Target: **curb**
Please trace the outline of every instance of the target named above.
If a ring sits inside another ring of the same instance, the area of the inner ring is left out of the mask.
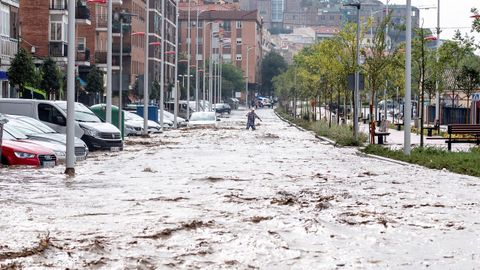
[[[372,158],[401,165],[406,166],[418,166],[418,165],[401,161],[376,155],[364,153],[359,150],[359,147],[353,147],[356,148],[356,154],[359,156]],[[291,122],[284,118],[280,115],[274,110],[275,115],[280,119],[285,122],[293,126],[301,131],[307,132],[311,132]],[[336,142],[328,138],[314,134],[315,138],[327,142],[335,147],[340,147],[342,146],[338,146]]]

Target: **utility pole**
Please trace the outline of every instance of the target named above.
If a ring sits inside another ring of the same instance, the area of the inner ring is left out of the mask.
[[[65,174],[75,176],[75,163],[76,159],[75,152],[75,85],[75,51],[76,47],[74,46],[75,42],[75,24],[76,20],[75,17],[76,1],[68,1],[68,10],[69,14],[68,19],[68,44],[71,44],[68,47],[67,80],[67,105],[66,150],[66,165]],[[111,21],[111,11],[108,15]]]
[[[175,27],[175,76],[174,81],[175,85],[174,90],[175,88],[174,103],[174,128],[178,128],[178,105],[179,91],[178,70],[178,45],[179,27],[178,20],[179,16],[179,12],[178,7],[179,1],[177,0],[176,2],[176,6]]]
[[[412,24],[411,17],[412,11],[411,4],[411,0],[407,0],[406,11],[406,50],[405,73],[405,89],[404,116],[404,155],[410,155],[411,149],[411,86],[411,54],[412,32]]]
[[[106,123],[112,123],[112,116],[111,112],[112,100],[112,51],[113,39],[112,35],[113,21],[113,12],[112,1],[108,1],[107,10],[107,75],[106,108]],[[74,42],[70,44],[75,44],[75,40]],[[76,2],[75,0],[70,2]]]
[[[438,78],[439,74],[437,74],[435,82],[435,88],[436,92],[435,101],[435,124],[440,121],[440,99],[439,86],[439,82]],[[437,5],[437,26],[436,30],[437,34],[436,45],[436,62],[438,63],[439,59],[439,55],[438,51],[440,46],[440,0],[438,0]]]
[[[119,16],[120,24],[120,52],[119,57],[120,55],[119,66],[119,95],[118,116],[118,129],[121,130],[121,134],[123,134],[122,123],[122,99],[123,85],[122,81],[123,63],[123,16],[121,15]]]
[[[191,0],[188,0],[188,16],[187,37],[187,86],[187,119],[191,118],[190,117],[190,80],[191,82],[190,76],[191,46]]]
[[[145,34],[145,45],[144,52],[145,50],[144,61],[144,111],[143,109],[144,117],[144,123],[143,136],[148,136],[148,120],[149,90],[149,70],[148,72],[149,66],[149,16],[150,0],[146,0],[146,18],[145,23],[146,27]]]
[[[161,12],[162,16],[161,25],[161,66],[160,77],[161,75],[160,82],[160,103],[159,101],[160,117],[159,121],[160,123],[161,129],[163,132],[164,120],[164,97],[165,75],[165,21],[166,23],[165,14],[165,0],[162,0],[161,5]]]
[[[199,5],[197,3],[196,16],[196,35],[195,54],[195,61],[196,59],[195,70],[195,95],[196,109],[199,110],[199,62],[198,58],[199,46],[199,13],[200,13],[199,9]]]

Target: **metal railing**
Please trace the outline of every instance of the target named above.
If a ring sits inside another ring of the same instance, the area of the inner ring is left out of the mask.
[[[18,48],[18,41],[17,39],[9,38],[11,37],[0,36],[0,55],[2,58],[7,57],[12,58],[17,54]]]
[[[76,19],[87,20],[91,19],[90,18],[90,11],[88,7],[86,6],[77,6],[75,12],[76,10],[76,16],[75,14]]]
[[[49,42],[49,55],[52,57],[67,57],[68,47],[68,45],[63,42]]]

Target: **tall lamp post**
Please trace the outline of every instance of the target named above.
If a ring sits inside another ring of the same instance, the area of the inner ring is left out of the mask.
[[[188,22],[187,31],[187,78],[188,76],[187,85],[187,120],[190,116],[190,76],[191,46],[191,0],[188,0],[188,17],[187,24]]]
[[[124,20],[126,17],[130,18],[126,21],[130,21],[132,16],[138,16],[135,14],[124,12],[122,12],[116,15],[119,16],[115,19],[120,20],[120,48],[119,75],[119,95],[118,116],[118,127],[121,131],[122,129],[122,117],[123,87],[123,37]],[[131,36],[140,35],[144,35],[143,31],[137,33],[132,33]],[[123,135],[123,130],[122,133]]]
[[[69,14],[68,19],[68,42],[71,46],[68,46],[67,80],[67,102],[66,145],[66,165],[65,174],[70,175],[75,175],[75,163],[76,159],[74,150],[75,144],[75,46],[72,45],[75,44],[75,9],[76,1],[68,1],[68,10]],[[109,28],[111,32],[111,11],[109,15]],[[108,6],[111,7],[111,0]],[[109,109],[110,115],[111,118],[111,112]],[[110,45],[110,51],[111,49],[111,43]]]
[[[144,66],[144,106],[143,110],[144,122],[144,126],[142,136],[148,136],[148,120],[149,90],[149,76],[148,72],[149,66],[149,59],[148,61],[149,53],[149,20],[150,10],[149,12],[150,4],[150,0],[146,0],[146,10],[145,31]]]
[[[411,0],[407,0],[406,11],[406,49],[405,72],[405,93],[404,116],[404,155],[410,155],[411,149],[411,86],[411,54],[412,32],[412,24],[411,17],[412,11],[411,4]]]
[[[355,139],[358,140],[359,127],[358,120],[359,101],[360,97],[359,92],[359,78],[360,56],[360,14],[361,4],[359,3],[349,3],[351,4],[346,4],[343,6],[348,6],[355,7],[357,10],[357,14],[356,19],[357,23],[356,44],[356,56],[355,79],[354,102],[354,110],[353,114],[354,120],[354,129],[353,127],[354,135]]]
[[[439,85],[438,74],[437,74],[435,82],[435,125],[438,121],[438,124],[440,124],[440,100]],[[440,46],[440,0],[438,0],[437,3],[437,23],[436,34],[437,34],[436,38],[437,38],[435,46],[436,48],[436,62],[440,61],[439,60],[439,55],[438,51]]]
[[[255,48],[256,46],[254,45],[252,46],[247,46],[246,55],[246,80],[245,84],[246,94],[246,100],[245,102],[247,110],[249,107],[248,103],[249,95],[249,84],[248,86],[249,80],[249,52],[250,50]]]

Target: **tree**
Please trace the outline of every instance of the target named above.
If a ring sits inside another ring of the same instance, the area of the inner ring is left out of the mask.
[[[263,95],[270,96],[273,94],[273,84],[272,79],[276,76],[286,71],[287,67],[287,63],[281,55],[277,53],[272,51],[272,52],[268,53],[262,61],[261,69],[262,87],[262,91]]]
[[[467,106],[469,106],[470,101],[470,97],[480,86],[480,57],[475,55],[471,55],[465,59],[461,66],[459,74],[457,80],[459,89],[463,90],[467,97]]]
[[[61,84],[61,74],[57,65],[55,61],[54,62],[49,56],[44,62],[42,66],[42,79],[40,83],[41,89],[45,90],[49,96],[50,99],[55,98],[58,96]]]
[[[89,93],[98,93],[102,94],[104,91],[104,86],[103,77],[101,72],[94,64],[90,70],[87,79],[86,89],[85,90]]]
[[[24,87],[29,85],[32,86],[35,84],[37,76],[34,63],[32,58],[22,47],[14,58],[8,71],[9,82],[13,87],[18,86],[19,91],[24,91]]]
[[[233,92],[238,91],[240,91],[244,86],[244,81],[243,77],[242,70],[231,64],[222,64],[222,97],[231,96]]]
[[[448,81],[445,83],[447,88],[448,86],[452,92],[452,107],[455,107],[455,91],[457,90],[459,82],[461,68],[464,60],[467,56],[472,55],[475,47],[474,44],[473,39],[467,36],[462,36],[458,30],[453,39],[445,42],[439,49],[439,64],[442,64],[444,66],[445,70],[444,74],[448,74],[448,76],[444,76]]]
[[[161,91],[159,82],[155,80],[152,83],[150,95],[150,100],[155,100],[160,99],[160,91]]]

